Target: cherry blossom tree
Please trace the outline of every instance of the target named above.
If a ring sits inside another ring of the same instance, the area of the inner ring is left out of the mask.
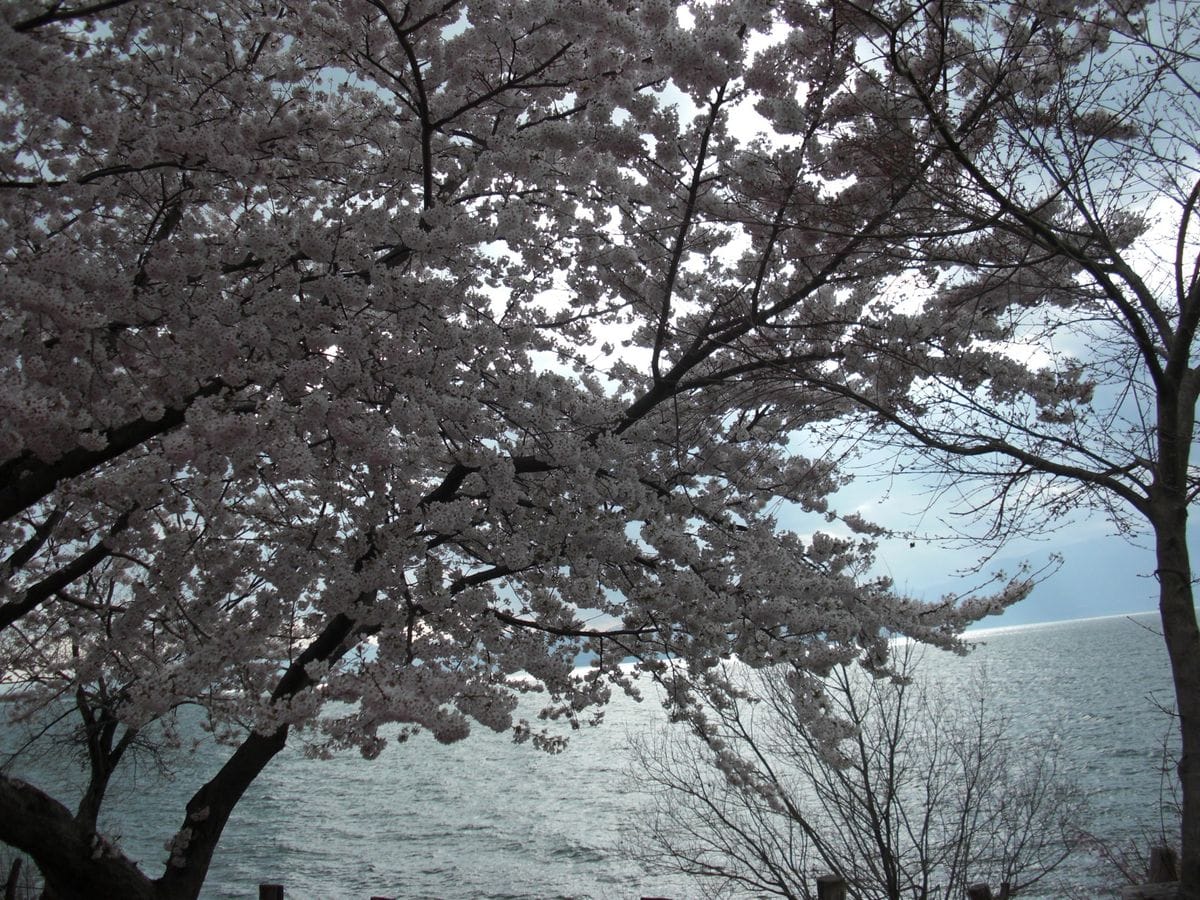
[[[21,2],[4,5],[0,163],[4,320],[0,330],[0,541],[4,545],[0,632],[6,681],[25,690],[23,715],[74,703],[85,727],[95,788],[73,812],[35,786],[0,773],[0,839],[31,854],[54,897],[197,897],[227,818],[248,786],[298,729],[316,750],[357,746],[367,758],[419,731],[455,742],[475,723],[553,749],[616,688],[633,689],[623,658],[665,678],[672,659],[699,673],[734,655],[752,667],[785,661],[818,675],[854,659],[885,668],[889,633],[950,645],[962,625],[1023,595],[1022,580],[974,602],[915,603],[862,576],[871,552],[865,538],[783,532],[775,517],[782,503],[819,516],[842,478],[830,460],[791,452],[791,435],[854,408],[834,393],[795,388],[798,371],[814,384],[834,367],[900,403],[911,378],[849,349],[880,285],[895,268],[897,238],[931,215],[921,188],[948,156],[929,125],[899,127],[862,102],[861,15],[806,4],[449,0]],[[183,705],[200,704],[231,755],[188,800],[161,876],[151,879],[95,832],[106,776],[140,730]],[[518,696],[544,694],[543,727],[513,720]]]
[[[826,372],[819,385],[867,411],[860,440],[876,439],[895,456],[906,446],[964,500],[958,510],[979,512],[990,529],[983,539],[997,542],[1023,529],[1052,529],[1079,509],[1106,513],[1118,532],[1152,544],[1163,631],[1173,673],[1182,742],[1182,897],[1200,898],[1200,651],[1186,523],[1200,484],[1192,453],[1200,378],[1194,360],[1200,311],[1200,241],[1195,223],[1200,186],[1200,12],[1194,4],[1148,1],[1071,3],[1019,0],[1002,4],[899,2],[833,4],[860,39],[856,90],[845,99],[891,125],[890,134],[919,136],[922,159],[937,158],[913,193],[929,212],[892,249],[897,279],[864,311],[855,350],[881,370],[906,372],[910,388],[899,403],[858,367]],[[896,159],[883,141],[847,163],[847,177]],[[806,393],[816,388],[809,370],[797,373]]]
[[[76,703],[91,747],[95,792],[73,813],[35,786],[0,774],[0,837],[37,860],[52,896],[197,896],[229,812],[298,727],[318,750],[355,746],[366,756],[422,730],[447,743],[467,736],[471,722],[557,749],[556,721],[576,724],[631,678],[618,664],[632,654],[653,674],[674,658],[701,672],[734,654],[751,666],[788,660],[816,673],[857,658],[885,666],[888,633],[948,644],[964,623],[1021,596],[1024,582],[968,604],[919,605],[862,576],[870,548],[861,539],[781,532],[774,515],[782,502],[821,515],[841,478],[831,462],[788,451],[790,434],[849,408],[826,391],[763,393],[763,377],[852,364],[843,346],[889,268],[897,224],[926,214],[913,190],[941,152],[925,135],[865,116],[853,96],[858,37],[837,12],[804,5],[539,2],[186,0],[175,2],[11,2],[3,11],[0,206],[5,244],[0,413],[0,539],[5,548],[0,630],[7,680],[27,688],[25,712]],[[231,755],[186,804],[161,877],[150,878],[95,833],[104,780],[132,734],[184,704],[202,704]],[[517,697],[533,689],[545,694],[544,727],[513,720]],[[861,372],[884,395],[901,395],[905,381],[868,364]],[[872,165],[864,150],[886,138],[897,164]],[[757,116],[763,138],[733,134],[736,116]]]

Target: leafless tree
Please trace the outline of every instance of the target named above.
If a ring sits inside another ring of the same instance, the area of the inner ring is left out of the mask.
[[[756,673],[731,667],[710,691],[695,728],[669,727],[635,742],[637,765],[634,775],[647,792],[653,810],[630,843],[647,863],[698,878],[702,888],[715,895],[740,889],[805,900],[815,898],[815,875],[830,872],[842,875],[854,900],[921,900],[964,896],[968,883],[1009,884],[1011,896],[1050,880],[1079,845],[1086,804],[1052,741],[1018,734],[1010,720],[991,702],[984,677],[953,695],[921,678],[916,653],[903,657],[897,678],[874,677],[858,669],[839,667],[820,685],[784,667]],[[804,711],[815,704],[835,711],[844,729],[814,732]]]

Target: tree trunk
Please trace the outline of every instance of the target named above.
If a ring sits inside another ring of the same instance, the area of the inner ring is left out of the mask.
[[[137,736],[137,729],[127,728],[119,740],[115,740],[120,724],[112,710],[103,708],[93,710],[87,706],[86,699],[80,690],[77,701],[86,729],[86,743],[89,760],[89,780],[76,811],[76,819],[82,826],[95,830],[101,808],[110,780],[122,758]]]
[[[224,826],[245,790],[286,743],[288,728],[283,725],[270,735],[250,734],[210,781],[197,791],[187,806],[186,839],[179,842],[162,878],[151,880],[129,859],[103,842],[91,824],[72,815],[67,808],[31,785],[0,775],[0,840],[30,854],[46,879],[46,895],[57,900],[194,900],[198,897]]]
[[[43,874],[48,892],[55,900],[194,900],[198,897],[224,827],[244,792],[286,743],[289,727],[283,724],[269,734],[250,733],[212,779],[202,786],[188,802],[183,826],[173,840],[173,852],[162,877],[151,881],[133,862],[101,841],[93,826],[71,814],[62,804],[30,785],[0,774],[0,840],[31,855]],[[311,662],[338,660],[354,641],[356,622],[344,614],[337,614],[287,669],[271,697],[278,703],[313,685],[305,667]]]
[[[1182,749],[1178,769],[1182,793],[1181,854],[1181,899],[1200,900],[1200,631],[1197,626],[1187,539],[1187,505],[1179,502],[1168,509],[1159,506],[1153,519],[1156,540],[1157,574],[1160,585],[1160,616],[1170,661],[1178,713]]]
[[[188,803],[185,825],[175,839],[183,841],[172,854],[163,875],[157,882],[158,896],[164,900],[196,900],[203,886],[214,853],[225,825],[244,792],[270,761],[286,744],[288,728],[285,724],[270,735],[250,734],[215,776],[195,793]]]
[[[42,872],[48,894],[59,900],[158,900],[154,884],[133,862],[118,852],[106,848],[94,831],[78,823],[68,809],[41,791],[19,780],[0,775],[0,840],[29,854]]]
[[[176,843],[164,874],[156,883],[159,897],[163,900],[194,900],[198,897],[225,825],[244,793],[276,754],[284,748],[289,731],[288,725],[282,725],[270,734],[250,733],[215,776],[195,793],[187,804],[185,822],[175,838]],[[355,620],[340,612],[330,620],[322,631],[288,667],[272,695],[273,702],[282,702],[314,684],[305,667],[311,662],[339,660],[354,642],[357,626]],[[359,599],[365,605],[375,596],[364,594]]]

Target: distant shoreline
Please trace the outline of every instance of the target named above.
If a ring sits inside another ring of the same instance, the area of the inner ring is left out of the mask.
[[[983,625],[970,627],[963,632],[964,635],[975,635],[1001,632],[1020,631],[1050,626],[1079,623],[1084,622],[1152,615],[1157,617],[1158,611],[1154,609],[1144,609],[1142,610],[1091,616],[1006,625]]]

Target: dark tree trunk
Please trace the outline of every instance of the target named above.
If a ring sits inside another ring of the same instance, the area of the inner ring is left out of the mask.
[[[1156,571],[1160,592],[1160,618],[1171,667],[1181,739],[1178,773],[1181,790],[1181,825],[1180,900],[1200,900],[1200,631],[1197,626],[1187,529],[1190,494],[1190,460],[1195,431],[1195,410],[1200,388],[1198,373],[1186,367],[1192,340],[1191,334],[1177,346],[1158,388],[1156,434],[1158,456],[1145,513],[1155,534]],[[1194,303],[1199,297],[1193,297],[1189,319],[1200,309]]]
[[[1160,583],[1160,616],[1170,661],[1179,718],[1181,749],[1178,771],[1182,793],[1181,852],[1181,899],[1200,900],[1200,632],[1197,625],[1186,531],[1187,517],[1186,504],[1173,504],[1171,509],[1157,508],[1154,520],[1156,540],[1157,576]]]
[[[186,842],[181,841],[163,876],[153,881],[125,856],[107,846],[86,818],[73,816],[66,807],[26,783],[0,775],[0,839],[31,855],[46,881],[46,896],[55,900],[194,900],[198,897],[224,826],[243,793],[285,744],[288,728],[283,725],[269,736],[250,734],[216,775],[195,794],[187,806]]]
[[[30,855],[44,875],[48,894],[56,900],[196,900],[202,888],[213,856],[226,823],[243,794],[273,758],[286,744],[289,728],[283,724],[270,734],[250,733],[212,779],[202,786],[188,802],[184,822],[174,841],[174,850],[162,877],[153,881],[124,855],[105,847],[89,821],[90,805],[86,796],[77,817],[45,793],[23,782],[0,774],[0,840]],[[355,640],[357,623],[345,614],[338,614],[290,665],[273,693],[273,701],[282,701],[313,685],[305,667],[313,661],[331,661],[340,658]]]
[[[169,860],[164,875],[157,881],[158,895],[163,900],[193,900],[198,897],[225,825],[244,792],[270,761],[286,745],[288,726],[282,726],[268,736],[252,734],[247,737],[213,779],[196,792],[188,803],[185,824],[179,835],[186,835],[186,842]]]
[[[48,895],[58,900],[159,900],[154,883],[123,855],[105,848],[94,830],[78,823],[68,809],[44,793],[19,780],[0,775],[0,840],[28,853],[42,872]]]
[[[102,703],[94,708],[81,687],[76,694],[77,707],[84,724],[86,746],[89,762],[89,779],[76,812],[76,820],[83,826],[95,830],[101,808],[110,780],[124,754],[136,739],[137,729],[126,728],[119,740],[116,735],[122,726],[114,711]]]
[[[251,733],[212,779],[197,791],[188,803],[184,823],[176,837],[180,842],[162,877],[156,883],[160,900],[194,900],[198,897],[225,825],[244,793],[276,754],[284,748],[289,730],[287,725],[282,725],[269,735]],[[339,659],[355,641],[358,628],[356,621],[343,613],[330,619],[322,631],[291,664],[281,678],[272,696],[274,702],[281,702],[310,687],[314,683],[306,670],[307,664],[317,661],[333,661]],[[359,599],[365,606],[374,595],[363,595]]]

